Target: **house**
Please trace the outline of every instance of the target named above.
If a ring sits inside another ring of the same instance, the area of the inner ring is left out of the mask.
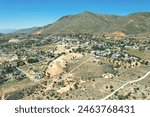
[[[114,75],[109,73],[105,73],[107,74],[102,74],[102,77],[108,79],[113,79],[114,77]]]

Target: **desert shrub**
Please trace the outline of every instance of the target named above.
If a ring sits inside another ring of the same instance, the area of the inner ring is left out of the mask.
[[[35,58],[31,58],[26,61],[29,63],[34,63],[39,62],[39,60]]]

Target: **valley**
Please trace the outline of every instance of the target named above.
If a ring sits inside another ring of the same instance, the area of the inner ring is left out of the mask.
[[[98,15],[88,12],[81,14],[63,17],[53,24],[40,28],[36,28],[28,34],[27,28],[24,33],[22,29],[20,33],[4,34],[0,35],[0,99],[3,100],[78,100],[150,100],[150,37],[148,32],[150,28],[148,23],[144,31],[138,27],[143,26],[137,18],[147,18],[147,22],[150,20],[150,13],[131,14],[131,15],[122,17],[109,15]],[[121,27],[119,23],[117,28],[115,21],[122,22],[131,20],[132,17],[136,22],[137,27],[130,25],[130,29],[133,29],[134,31],[127,30],[128,26]],[[112,23],[112,27],[110,27],[104,33],[105,26],[99,27],[100,25],[105,24],[106,21]],[[68,21],[68,24],[63,23]],[[91,31],[97,32],[95,34]],[[75,21],[78,24],[74,24]]]

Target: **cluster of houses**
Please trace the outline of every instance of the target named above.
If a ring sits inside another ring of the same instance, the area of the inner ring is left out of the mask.
[[[30,75],[32,76],[32,79],[40,79],[44,77],[45,75],[45,74],[34,67],[30,67],[28,70]]]
[[[5,64],[4,65],[0,64],[0,69],[1,67],[0,72],[0,84],[7,82],[5,81],[14,80],[21,80],[25,78],[26,78],[26,74],[25,74],[20,71],[15,67],[10,64],[9,62],[5,62]]]
[[[134,56],[136,55],[131,55],[126,52],[127,50],[128,52],[128,48],[135,49],[134,47],[136,46],[139,51],[142,51],[140,50],[142,47],[143,52],[145,50],[149,51],[150,43],[143,42],[139,42],[136,40],[130,40],[116,41],[112,41],[106,40],[108,41],[102,42],[101,43],[96,45],[95,47],[95,44],[93,48],[94,50],[95,58],[97,58],[104,57],[108,59],[110,63],[114,64],[116,67],[133,68],[140,65],[140,64],[149,65],[150,63],[149,63],[150,61],[146,60],[143,59],[141,55],[141,57]],[[124,51],[125,49],[126,51]]]
[[[67,48],[72,48],[74,44],[74,46],[78,46],[82,47],[77,50],[81,50],[85,49],[91,51],[89,52],[94,51],[95,57],[96,58],[103,57],[107,58],[109,62],[113,64],[116,68],[121,67],[127,68],[139,66],[141,64],[149,65],[149,61],[144,60],[141,58],[125,53],[124,50],[128,50],[130,48],[134,49],[138,49],[139,51],[143,51],[145,50],[150,51],[150,41],[145,41],[141,42],[135,39],[115,40],[109,40],[103,39],[99,40],[98,37],[94,36],[95,35],[84,33],[86,34],[75,33],[71,33],[73,34],[56,34],[49,36],[43,36],[41,35],[37,36],[28,34],[13,35],[13,38],[11,38],[10,43],[3,44],[0,46],[1,52],[8,53],[6,54],[10,56],[9,57],[1,54],[0,59],[1,66],[5,66],[6,67],[1,67],[0,76],[0,82],[4,82],[4,78],[1,77],[5,76],[6,77],[4,73],[4,71],[9,73],[12,69],[13,68],[15,72],[14,71],[13,76],[16,76],[16,79],[20,79],[21,77],[25,77],[25,75],[16,70],[17,67],[26,65],[26,62],[30,62],[31,58],[40,61],[46,60],[51,62],[51,60],[56,58],[59,56],[58,53],[55,53],[56,48],[52,51],[49,50],[45,51],[37,47],[48,45],[57,44],[55,45],[60,45],[64,44],[68,45]],[[34,72],[36,80],[37,79],[44,77],[44,74],[34,68],[31,68],[30,71]],[[22,40],[16,43],[11,43],[14,42],[14,39],[17,39]],[[15,51],[15,53],[9,53],[13,51]],[[34,53],[32,49],[33,48],[35,49]],[[125,36],[122,34],[118,36]],[[88,51],[82,51],[83,53]],[[7,79],[9,78],[5,78],[5,80]]]
[[[124,66],[124,68],[133,67],[139,66],[141,62],[141,59],[138,57],[128,55],[130,54],[124,53],[111,51],[110,49],[105,49],[107,50],[101,51],[99,50],[95,51],[95,57],[97,58],[101,57],[105,57],[108,58],[109,62],[115,64],[113,65],[118,65],[118,67],[120,66]]]

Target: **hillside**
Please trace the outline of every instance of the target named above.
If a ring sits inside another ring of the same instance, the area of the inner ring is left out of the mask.
[[[59,33],[65,33],[78,32],[83,33],[81,32],[92,33],[101,33],[110,32],[114,32],[118,31],[119,32],[123,32],[127,34],[136,34],[146,32],[150,32],[150,12],[147,12],[130,14],[126,16],[121,16],[102,14],[97,14],[89,12],[82,12],[84,13],[73,15],[64,16],[51,25],[49,25],[41,30],[40,32],[44,34]]]

